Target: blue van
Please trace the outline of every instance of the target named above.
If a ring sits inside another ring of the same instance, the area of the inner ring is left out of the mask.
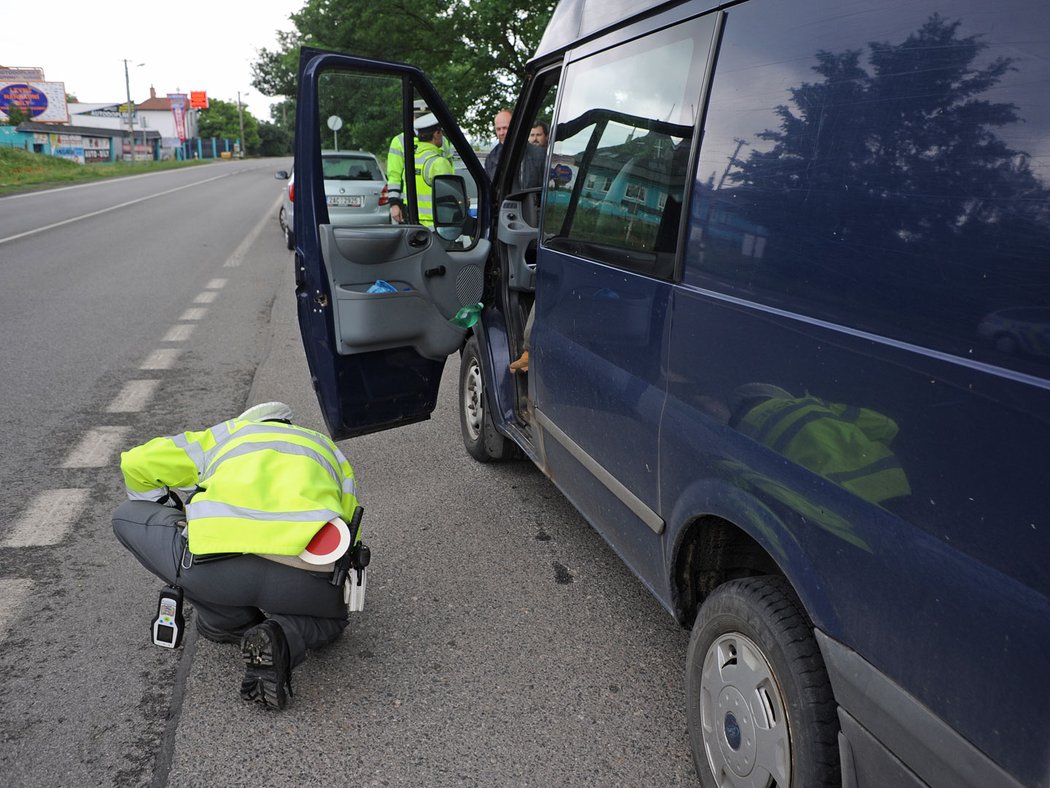
[[[685,667],[685,697],[694,762],[706,786],[1050,786],[1050,354],[1041,350],[1050,298],[1050,11],[1041,0],[690,0],[645,4],[620,0],[562,0],[528,69],[493,184],[426,76],[413,67],[306,49],[301,53],[296,156],[295,266],[299,317],[311,372],[329,429],[337,440],[428,418],[447,356],[459,353],[462,433],[467,451],[481,462],[526,456],[550,478],[692,636]],[[463,163],[460,173],[434,178],[435,228],[416,223],[414,182],[405,183],[408,223],[334,228],[327,217],[320,166],[327,116],[339,114],[354,146],[382,154],[394,134],[410,132],[417,99],[434,111]],[[551,134],[540,178],[527,178],[528,132],[536,120],[550,121]],[[476,324],[455,316],[475,302],[484,305]],[[466,178],[479,190],[476,216],[470,215]],[[377,278],[393,283],[395,292],[367,293]],[[527,346],[528,372],[509,372]]]

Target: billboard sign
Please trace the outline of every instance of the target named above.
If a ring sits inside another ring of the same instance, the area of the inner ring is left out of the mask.
[[[64,83],[36,81],[20,82],[0,81],[0,120],[9,121],[8,109],[13,106],[18,108],[33,120],[39,122],[68,123],[68,115]]]
[[[206,91],[190,91],[190,107],[193,109],[208,109],[209,105],[208,99]]]
[[[83,139],[80,135],[70,134],[50,134],[50,142],[53,156],[77,162],[83,165],[86,161]]]
[[[187,109],[187,98],[186,94],[167,94],[175,122],[176,133],[180,141],[184,141],[187,139],[185,118]]]

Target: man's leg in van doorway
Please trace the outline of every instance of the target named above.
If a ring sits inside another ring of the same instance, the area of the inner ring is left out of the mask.
[[[524,351],[520,357],[509,365],[511,373],[524,372],[528,372],[529,360],[529,353],[530,341],[534,318],[535,304],[533,303],[529,310],[524,332]]]

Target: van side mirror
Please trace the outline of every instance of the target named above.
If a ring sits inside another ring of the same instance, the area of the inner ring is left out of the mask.
[[[468,201],[465,181],[463,177],[458,175],[439,175],[434,178],[433,190],[434,226],[437,231],[443,228],[455,230],[457,235],[462,234],[469,234],[467,225],[470,218]]]

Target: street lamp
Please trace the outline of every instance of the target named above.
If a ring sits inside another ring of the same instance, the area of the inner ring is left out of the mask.
[[[244,158],[245,148],[244,132],[243,111],[243,106],[241,100],[241,92],[239,90],[237,96],[237,102],[239,119],[240,135],[239,144],[240,142],[240,158]],[[245,92],[245,97],[251,93]]]
[[[130,88],[129,71],[128,67],[129,59],[123,59],[125,74],[128,115],[129,143],[131,150],[131,160],[135,161],[135,153],[134,149],[135,145],[134,136],[133,113],[133,107],[130,95]],[[135,67],[142,67],[146,63],[140,63]],[[145,129],[143,135],[145,142]]]

